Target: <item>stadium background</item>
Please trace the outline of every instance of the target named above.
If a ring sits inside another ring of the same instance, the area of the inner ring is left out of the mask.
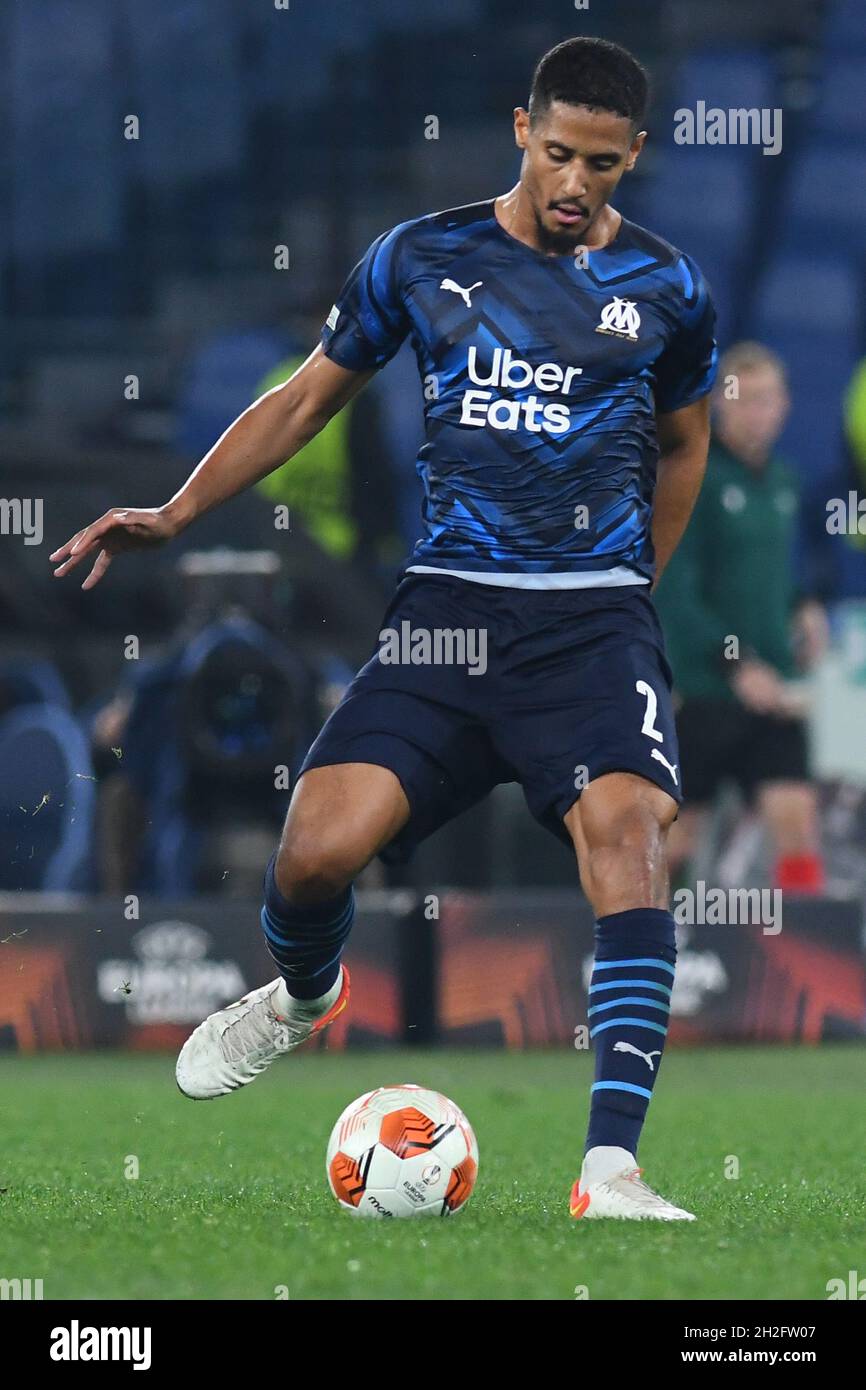
[[[110,505],[162,503],[239,411],[310,349],[337,288],[372,237],[401,219],[507,190],[518,174],[509,112],[526,99],[533,60],[550,45],[577,32],[617,38],[649,65],[655,85],[647,148],[615,205],[695,256],[715,291],[722,347],[748,336],[776,348],[788,367],[794,404],[782,447],[801,478],[804,523],[795,562],[832,617],[832,648],[811,682],[811,735],[828,877],[826,897],[786,901],[785,931],[701,925],[682,933],[673,1039],[838,1040],[863,1036],[866,1008],[862,909],[866,888],[866,549],[859,535],[827,537],[827,501],[863,487],[856,367],[864,355],[866,1],[796,0],[774,3],[596,0],[585,10],[546,1],[442,0],[432,8],[385,0],[278,8],[242,0],[18,2],[3,9],[3,107],[0,373],[4,532],[0,540],[0,890],[0,1046],[19,1051],[97,1046],[171,1049],[206,1012],[269,976],[257,924],[261,876],[289,797],[273,769],[291,771],[376,634],[390,583],[414,536],[420,392],[407,348],[310,451],[303,466],[210,515],[162,553],[121,558],[95,592],[52,579],[49,552]],[[328,1044],[568,1045],[583,1018],[592,926],[569,856],[530,821],[518,789],[507,787],[426,845],[406,871],[368,870],[350,953],[357,1003]],[[783,148],[676,145],[674,111],[706,106],[783,109]],[[726,838],[705,863],[710,883],[736,861],[739,887],[768,882],[762,839],[737,807],[723,804],[717,818]],[[14,499],[42,499],[42,539],[16,533]],[[274,530],[274,501],[289,507],[289,529]]]

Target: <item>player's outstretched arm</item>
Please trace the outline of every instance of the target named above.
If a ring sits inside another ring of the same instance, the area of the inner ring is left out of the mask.
[[[652,535],[656,561],[655,587],[684,533],[699,494],[706,467],[710,435],[709,416],[709,396],[705,396],[679,410],[657,414],[657,432],[660,452],[653,510]]]
[[[60,562],[53,575],[62,577],[95,552],[96,560],[81,588],[91,589],[102,577],[116,554],[126,551],[156,547],[172,539],[203,514],[256,483],[298,452],[361,388],[374,373],[348,371],[326,357],[320,344],[299,369],[284,383],[265,394],[240,415],[198,465],[175,496],[158,508],[113,508],[74,535],[50,555],[50,562]]]

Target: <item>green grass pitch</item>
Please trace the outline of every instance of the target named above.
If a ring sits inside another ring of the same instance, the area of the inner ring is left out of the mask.
[[[592,1059],[581,1053],[330,1052],[289,1057],[245,1091],[215,1101],[193,1104],[175,1091],[172,1057],[99,1055],[2,1059],[0,1073],[0,1277],[43,1278],[45,1298],[273,1299],[282,1287],[291,1299],[455,1299],[570,1300],[584,1286],[590,1299],[825,1299],[827,1280],[866,1270],[866,1185],[863,1174],[864,1051],[854,1047],[669,1051],[639,1152],[646,1179],[670,1199],[697,1212],[696,1224],[573,1222],[566,1209],[570,1186],[579,1168]],[[442,1090],[466,1109],[481,1147],[479,1180],[469,1205],[453,1218],[394,1222],[359,1221],[338,1209],[326,1185],[323,1154],[332,1124],[351,1098],[378,1085],[412,1080]]]

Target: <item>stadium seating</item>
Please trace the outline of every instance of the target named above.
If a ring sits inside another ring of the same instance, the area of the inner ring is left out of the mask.
[[[14,216],[11,220],[13,253],[25,261],[102,248],[115,244],[121,235],[124,182],[122,164],[123,147],[112,86],[105,78],[113,63],[111,0],[90,0],[85,21],[63,0],[47,0],[43,5],[16,4],[10,22],[13,68],[10,94],[15,121]]]
[[[858,53],[835,54],[826,56],[817,105],[814,114],[814,128],[824,136],[840,138],[857,138],[866,134],[866,105],[863,100],[864,68],[866,61],[866,47]],[[866,45],[866,9],[862,13],[862,37]]]
[[[866,24],[862,0],[831,0],[827,8],[825,41],[827,49],[834,57],[857,50],[862,54],[866,51]]]
[[[248,406],[254,398],[257,385],[274,366],[297,349],[288,334],[270,330],[252,330],[221,334],[200,349],[187,369],[185,381],[179,393],[174,447],[183,455],[198,458],[211,447],[236,416]]]
[[[145,7],[132,0],[125,0],[120,7],[129,60],[130,110],[141,116],[142,138],[132,143],[141,174],[149,185],[168,190],[188,180],[199,181],[237,167],[245,149],[244,100],[241,70],[241,15],[233,0],[186,0],[181,6],[170,0],[153,0]]]
[[[694,108],[700,100],[708,107],[733,108],[763,108],[777,105],[777,76],[773,57],[761,49],[733,47],[689,54],[683,60],[674,80],[671,106]]]
[[[0,765],[4,769],[0,785],[0,887],[6,890],[87,891],[92,889],[91,845],[95,804],[95,784],[88,745],[77,721],[67,710],[52,704],[33,704],[13,710],[0,720]]]
[[[779,229],[788,245],[800,242],[805,250],[814,248],[864,252],[864,230],[866,226],[866,151],[841,145],[839,137],[813,138],[796,163],[787,199],[778,211]]]
[[[70,706],[69,695],[64,681],[54,663],[48,660],[33,660],[26,662],[0,662],[0,714],[5,714],[18,707],[34,705],[49,704],[61,709],[68,710]]]
[[[665,150],[646,194],[643,212],[648,225],[695,259],[710,284],[718,313],[720,341],[730,341],[740,307],[736,293],[746,266],[747,242],[742,230],[754,224],[754,176],[752,166],[732,151],[684,148]],[[682,197],[683,188],[689,188],[689,198]],[[713,208],[713,217],[707,217],[707,206]]]
[[[755,322],[760,332],[796,331],[835,334],[842,350],[857,339],[861,315],[857,264],[846,258],[828,256],[818,263],[810,256],[794,253],[777,257],[758,289],[755,306]]]
[[[806,489],[820,491],[840,467],[841,398],[858,353],[860,326],[859,272],[856,265],[844,259],[828,259],[818,266],[802,255],[790,254],[777,258],[759,285],[750,334],[778,351],[788,367],[793,409],[782,443],[801,470]]]

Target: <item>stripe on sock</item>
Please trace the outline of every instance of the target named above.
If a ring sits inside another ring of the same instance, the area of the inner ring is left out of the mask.
[[[608,1091],[612,1090],[636,1094],[650,1099],[652,1095],[652,1091],[644,1087],[624,1082],[595,1082],[591,1089],[593,1093],[600,1091]],[[629,1152],[634,1152],[635,1149],[629,1148]]]
[[[619,1017],[600,1023],[594,1028],[590,1030],[590,1037],[594,1037],[598,1033],[617,1026],[642,1028],[658,1032],[664,1036],[667,1032],[667,1027],[651,1021],[633,1017]]]

